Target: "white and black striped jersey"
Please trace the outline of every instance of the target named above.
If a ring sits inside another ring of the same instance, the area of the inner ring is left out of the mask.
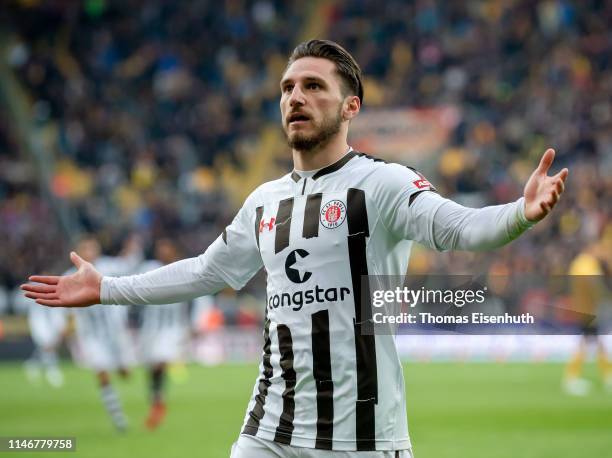
[[[110,309],[101,305],[96,305],[84,308],[72,309],[74,315],[77,339],[97,339],[108,342],[110,347],[116,339],[117,334],[127,332],[128,322],[128,309],[124,307],[114,307]],[[139,254],[138,256],[122,257],[101,256],[93,262],[94,267],[103,275],[127,275],[135,272],[142,259]],[[76,269],[72,268],[65,273],[67,274],[74,273]],[[122,351],[118,347],[117,352]]]
[[[63,333],[67,326],[67,309],[63,308],[54,308],[42,306],[38,304],[32,299],[24,298],[31,303],[28,312],[28,322],[32,339],[36,346],[41,347],[52,347],[58,344],[62,337]]]
[[[400,275],[406,272],[411,242],[409,204],[416,193],[432,188],[422,176],[403,166],[385,163],[351,151],[338,162],[315,173],[300,174],[295,172],[256,189],[223,237],[228,251],[239,255],[241,267],[224,272],[228,283],[237,288],[241,287],[263,263],[267,274],[267,296],[263,359],[258,380],[245,419],[243,433],[295,446],[339,450],[392,450],[410,448],[405,408],[403,374],[392,336],[365,335],[361,327],[371,319],[371,309],[361,302],[370,294],[361,290],[361,275]]]
[[[239,290],[263,266],[267,274],[267,291],[263,354],[260,370],[246,414],[242,433],[295,446],[332,450],[400,450],[410,448],[402,368],[392,335],[369,335],[363,330],[372,320],[369,287],[361,285],[362,275],[405,275],[412,241],[417,241],[438,249],[475,249],[499,246],[515,238],[529,226],[525,219],[522,199],[510,204],[482,209],[468,209],[438,195],[424,177],[410,168],[385,162],[350,150],[341,160],[315,172],[294,172],[257,188],[247,199],[232,223],[203,255],[172,264],[147,274],[123,278],[103,278],[101,290],[102,302],[140,304],[174,302],[214,292],[228,285]]]

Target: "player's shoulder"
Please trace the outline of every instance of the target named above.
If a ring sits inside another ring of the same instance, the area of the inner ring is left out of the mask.
[[[379,184],[382,186],[393,186],[394,184],[405,185],[409,184],[419,189],[434,189],[430,182],[418,171],[414,167],[384,160],[374,155],[356,151],[353,167],[354,172],[366,175],[369,184]]]
[[[398,174],[406,176],[413,176],[418,174],[413,167],[406,165],[388,161],[375,155],[359,151],[354,151],[355,155],[353,162],[353,168],[358,169],[367,170],[372,172]]]

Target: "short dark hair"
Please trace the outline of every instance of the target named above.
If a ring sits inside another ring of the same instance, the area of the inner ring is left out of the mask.
[[[305,57],[314,57],[327,59],[335,63],[336,70],[342,81],[346,92],[357,96],[362,104],[363,102],[363,96],[362,73],[360,67],[350,53],[341,46],[333,41],[313,39],[299,44],[293,51],[288,61],[287,68],[298,60]]]

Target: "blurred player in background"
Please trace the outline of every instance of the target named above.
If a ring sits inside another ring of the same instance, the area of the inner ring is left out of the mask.
[[[612,389],[612,368],[608,359],[606,346],[604,341],[599,335],[598,323],[596,318],[602,301],[606,295],[605,289],[609,287],[606,282],[610,274],[610,258],[612,251],[609,241],[604,240],[592,243],[579,253],[570,265],[568,274],[570,275],[572,308],[578,314],[577,323],[582,333],[576,350],[566,367],[563,383],[564,390],[569,394],[580,396],[585,396],[590,390],[592,384],[581,376],[591,343],[596,346],[596,353],[597,363],[603,380],[608,389]]]
[[[181,359],[184,355],[189,336],[190,327],[189,318],[189,304],[185,302],[159,305],[153,307],[143,307],[139,309],[141,322],[139,334],[139,347],[142,361],[149,369],[150,396],[151,407],[145,425],[149,429],[155,429],[164,418],[166,411],[166,404],[164,394],[168,365]],[[147,272],[177,261],[180,257],[176,246],[170,239],[159,239],[155,244],[155,260],[146,261],[139,269],[140,272]]]
[[[281,121],[295,162],[293,172],[258,187],[248,198],[233,221],[203,254],[139,275],[120,278],[103,277],[91,264],[71,252],[78,273],[67,277],[33,276],[29,279],[44,285],[22,285],[28,296],[44,305],[81,307],[99,303],[147,304],[176,302],[219,291],[227,286],[240,290],[263,266],[267,274],[267,299],[262,360],[241,433],[231,452],[234,458],[271,457],[412,457],[412,447],[408,431],[403,373],[393,335],[373,335],[367,331],[372,319],[369,287],[361,282],[363,274],[405,275],[412,240],[439,250],[484,250],[499,247],[516,238],[551,212],[563,191],[568,169],[548,176],[556,152],[548,148],[525,185],[523,197],[512,203],[476,209],[467,208],[440,196],[425,177],[411,169],[356,152],[347,143],[350,122],[359,114],[363,97],[361,70],[351,55],[336,43],[315,39],[297,46],[290,58],[280,83]]]
[[[135,363],[134,346],[128,327],[128,307],[105,307],[100,304],[86,309],[74,309],[77,343],[79,352],[85,365],[95,371],[103,404],[117,430],[124,431],[128,425],[119,397],[111,383],[110,373],[116,370],[123,379],[129,375],[128,368]],[[78,244],[76,249],[97,268],[109,275],[124,275],[136,272],[143,258],[140,242],[135,238],[128,239],[120,256],[116,257],[102,256],[99,242],[93,236],[85,235]]]
[[[57,388],[62,386],[64,382],[64,378],[58,364],[58,358],[57,351],[67,328],[67,309],[60,308],[52,309],[43,307],[28,299],[28,322],[31,336],[35,349],[31,357],[25,362],[24,366],[28,379],[33,382],[37,380],[43,371],[46,380],[52,386]]]

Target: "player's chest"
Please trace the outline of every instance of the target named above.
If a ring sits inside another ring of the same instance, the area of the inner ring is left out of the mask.
[[[360,233],[364,236],[369,235],[367,211],[364,192],[356,189],[315,193],[269,201],[257,209],[254,223],[260,251],[265,265],[269,268],[276,264],[293,263],[310,256],[309,264],[315,259],[325,262],[346,256],[349,237]]]

